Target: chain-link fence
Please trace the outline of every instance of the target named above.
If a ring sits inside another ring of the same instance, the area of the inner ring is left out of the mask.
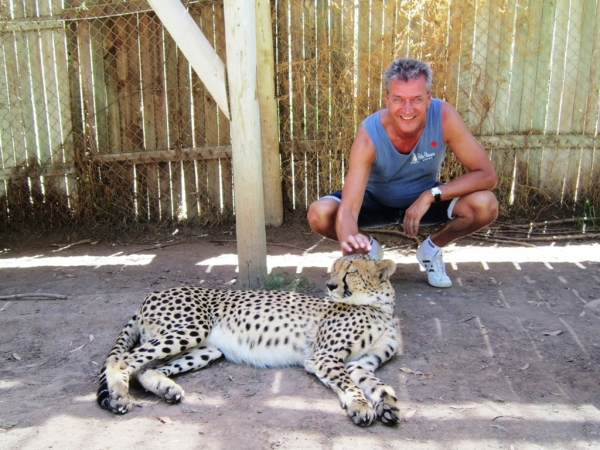
[[[348,152],[358,126],[368,114],[384,107],[383,73],[393,57],[410,56],[429,61],[435,72],[433,94],[452,103],[489,153],[501,178],[496,193],[502,202],[502,215],[529,219],[544,215],[593,214],[600,201],[597,158],[600,75],[600,15],[597,0],[477,0],[460,2],[447,0],[274,0],[272,6],[283,191],[286,210],[304,211],[313,199],[342,187]],[[209,225],[230,220],[234,212],[229,124],[145,0],[10,0],[0,3],[0,29],[2,68],[0,75],[0,229],[81,227],[104,229],[126,229],[186,220]],[[182,1],[224,62],[225,39],[222,1]],[[441,176],[448,180],[464,170],[449,154]]]
[[[30,8],[20,9],[21,3],[9,3],[2,12],[7,21],[2,35],[5,67],[2,90],[7,99],[2,110],[3,207],[0,212],[3,225],[50,228],[72,225],[106,229],[126,229],[146,224],[157,224],[186,219],[211,224],[232,218],[233,200],[229,123],[147,3],[138,1],[118,2],[82,1],[64,5],[57,1],[49,8],[47,2],[28,0]],[[223,59],[225,47],[223,11],[220,2],[189,2],[189,12]],[[41,20],[30,18],[35,11]]]
[[[593,214],[594,206],[600,205],[599,167],[597,159],[600,74],[600,18],[597,1],[583,0],[505,0],[441,1],[331,0],[300,3],[289,0],[278,2],[278,85],[280,90],[282,151],[287,163],[283,168],[288,199],[303,208],[318,196],[342,187],[345,159],[358,125],[370,113],[384,107],[382,75],[392,58],[410,56],[428,61],[435,70],[433,94],[452,103],[489,153],[501,177],[496,192],[502,203],[501,215],[527,219],[550,215]],[[450,154],[442,172],[442,179],[451,179],[464,170]]]

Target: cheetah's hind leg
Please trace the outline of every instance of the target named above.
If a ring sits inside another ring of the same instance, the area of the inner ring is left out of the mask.
[[[147,370],[137,374],[137,378],[141,385],[147,390],[161,397],[168,403],[178,403],[184,398],[184,389],[168,377],[185,372],[200,369],[222,356],[222,353],[215,347],[209,344],[203,344],[199,347],[195,348],[183,352],[173,357],[165,364],[157,368]]]

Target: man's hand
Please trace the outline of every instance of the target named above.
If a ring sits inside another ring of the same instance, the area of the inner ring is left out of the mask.
[[[428,210],[433,201],[433,198],[429,191],[424,191],[406,211],[403,223],[403,228],[405,233],[408,237],[413,238],[417,235],[421,219]]]
[[[366,254],[371,250],[370,239],[369,237],[362,234],[358,234],[354,235],[348,235],[345,239],[340,241],[342,252],[344,256],[352,254]]]

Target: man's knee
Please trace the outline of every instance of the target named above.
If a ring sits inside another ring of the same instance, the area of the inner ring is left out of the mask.
[[[499,203],[492,191],[480,191],[473,194],[473,199],[472,206],[474,214],[474,218],[480,223],[486,225],[496,220],[499,210]]]
[[[338,203],[331,204],[331,201],[323,200],[324,199],[313,202],[308,208],[307,217],[311,229],[317,233],[323,235],[328,233],[335,225],[335,217],[337,210]]]
[[[494,221],[498,217],[499,205],[494,193],[490,191],[478,191],[461,198],[462,202],[457,203],[454,210],[455,214],[464,218],[469,218],[478,224],[484,226]]]

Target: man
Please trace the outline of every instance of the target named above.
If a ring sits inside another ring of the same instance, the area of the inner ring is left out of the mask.
[[[498,203],[491,190],[495,187],[497,175],[484,149],[469,131],[454,107],[444,101],[431,97],[432,69],[423,62],[408,58],[399,58],[392,62],[384,76],[386,87],[385,108],[367,117],[361,126],[351,147],[348,171],[342,191],[325,196],[310,205],[308,215],[310,226],[318,234],[339,241],[343,254],[366,253],[378,260],[384,254],[376,240],[359,232],[359,228],[369,228],[402,223],[404,231],[411,238],[415,237],[420,225],[444,224],[420,245],[417,251],[417,259],[427,272],[429,284],[436,287],[449,287],[453,284],[446,274],[441,249],[452,241],[472,233],[494,221],[498,212]],[[439,182],[438,177],[448,145],[462,165],[467,169],[467,173],[445,184]]]

